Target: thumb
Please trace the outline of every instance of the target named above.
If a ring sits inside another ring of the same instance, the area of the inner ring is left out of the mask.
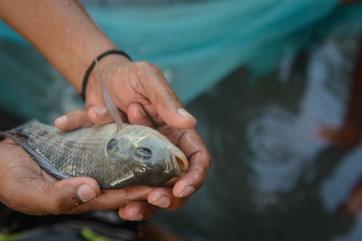
[[[42,213],[47,214],[62,214],[71,212],[75,208],[82,204],[95,198],[100,194],[100,189],[97,183],[94,179],[86,177],[79,177],[58,181],[51,183],[46,183],[39,180],[38,186],[32,183],[33,187],[37,187],[28,192],[29,199],[35,204]]]

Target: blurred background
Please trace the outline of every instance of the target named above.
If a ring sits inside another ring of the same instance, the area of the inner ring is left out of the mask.
[[[356,82],[361,81],[362,57],[362,3],[346,4],[331,0],[314,1],[264,0],[245,1],[235,0],[218,1],[202,0],[122,0],[103,1],[81,1],[92,17],[120,48],[125,50],[136,60],[147,60],[160,66],[170,83],[189,109],[198,118],[198,128],[214,158],[208,178],[202,189],[189,200],[185,207],[177,211],[159,211],[149,223],[169,232],[169,240],[210,241],[228,240],[259,241],[358,241],[362,239],[362,216],[355,212],[347,212],[352,193],[357,193],[362,174],[362,150],[360,145],[337,145],[325,136],[326,127],[337,128],[345,126],[346,116],[350,116],[352,95],[362,96],[356,89]],[[1,22],[0,29],[0,128],[6,130],[34,117],[49,124],[62,113],[81,107],[82,103],[77,93],[62,77],[32,46]],[[103,240],[117,227],[117,220],[110,224],[105,224],[95,215],[56,217],[33,217],[19,214],[1,206],[0,211],[0,240],[71,240],[77,230],[84,240]],[[109,237],[108,240],[127,240],[127,234]],[[126,223],[130,229],[138,224]],[[159,240],[154,236],[146,240]]]

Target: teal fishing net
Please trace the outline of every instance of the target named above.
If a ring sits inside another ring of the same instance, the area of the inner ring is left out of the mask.
[[[256,74],[266,73],[278,66],[283,56],[296,54],[300,48],[311,45],[319,37],[330,33],[343,35],[358,32],[362,26],[362,4],[343,6],[336,0],[305,1],[275,0],[265,0],[243,1],[238,0],[200,1],[122,1],[88,2],[85,6],[96,22],[120,48],[125,50],[136,60],[146,60],[160,65],[170,83],[184,102],[189,102],[201,93],[205,91],[241,65],[246,67]],[[0,25],[0,44],[2,51],[0,58],[1,71],[0,82],[0,108],[25,118],[36,117],[44,121],[49,121],[60,113],[80,106],[79,99],[74,91],[62,78],[25,40],[4,24]]]

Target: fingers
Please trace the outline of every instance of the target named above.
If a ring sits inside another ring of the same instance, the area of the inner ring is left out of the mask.
[[[131,103],[128,107],[127,116],[128,114],[128,119],[131,124],[142,125],[153,127],[153,125],[152,121],[146,113],[141,105],[137,103]]]
[[[121,74],[121,78],[124,79],[124,83],[115,78],[109,90],[112,95],[119,108],[125,111],[128,105],[134,102],[140,103],[143,105],[149,104],[152,108],[156,110],[156,114],[152,116],[144,105],[144,109],[152,118],[158,118],[171,126],[181,128],[193,128],[196,124],[196,119],[184,109],[178,98],[169,85],[159,68],[147,62],[137,62],[126,66],[126,68],[122,68],[115,72],[109,71],[109,73],[113,73]],[[99,87],[95,88],[90,85],[88,89],[93,89],[93,91],[87,93],[87,99],[88,117],[93,123],[102,124],[110,122],[111,120],[109,113],[105,113],[101,108],[104,108],[104,102]],[[98,109],[93,109],[95,105]]]
[[[93,124],[100,125],[113,122],[112,116],[111,116],[106,107],[98,107],[94,106],[87,109],[87,111],[83,110],[76,110],[68,113],[58,118],[54,122],[54,126],[63,131],[68,131],[80,128],[85,127],[91,126]]]
[[[56,182],[49,182],[45,181],[40,178],[33,177],[29,178],[23,176],[22,178],[18,178],[10,179],[12,183],[4,184],[2,190],[6,191],[6,188],[11,188],[11,190],[7,190],[11,196],[8,197],[7,202],[8,206],[22,212],[33,215],[56,214],[62,214],[71,212],[71,210],[82,204],[95,198],[100,192],[99,186],[94,179],[84,177],[78,178],[73,178]]]
[[[180,198],[189,196],[199,188],[203,183],[210,165],[211,158],[202,140],[195,130],[185,130],[172,128],[168,126],[159,130],[166,135],[171,141],[179,146],[185,153],[190,161],[190,166],[186,174],[174,185],[174,195]],[[157,189],[151,192],[150,196],[148,197],[148,201],[154,205],[163,208],[168,208],[174,204],[177,206],[172,193],[168,193],[163,189]],[[151,120],[143,114],[141,114],[143,110],[139,104],[135,103],[128,107],[128,117],[131,123],[140,124],[151,126]],[[170,204],[172,200],[174,203]]]
[[[185,203],[186,199],[181,199],[174,197],[173,193],[171,188],[154,188],[148,195],[147,199],[149,203],[155,206],[157,206],[161,208],[169,209],[170,210],[174,210],[181,207]]]
[[[50,213],[55,214],[59,214],[64,213],[71,212],[71,210],[82,204],[94,199],[100,194],[100,189],[97,183],[94,179],[86,177],[80,177],[76,178],[72,178],[56,182],[50,185],[48,184],[43,185],[43,197],[37,196],[45,200],[46,197],[48,197],[48,205]]]
[[[162,132],[184,152],[187,157],[189,161],[189,167],[186,173],[178,180],[174,186],[173,191],[174,195],[179,198],[186,197],[190,195],[194,192],[201,186],[205,179],[209,168],[211,163],[211,157],[206,148],[201,138],[198,134],[195,129],[183,130],[166,127],[159,130]]]
[[[141,90],[137,89],[136,92],[140,92],[144,94],[151,102],[155,106],[160,117],[169,125],[174,127],[183,128],[193,128],[196,124],[196,119],[184,109],[181,103],[176,95],[169,85],[167,81],[164,77],[161,71],[155,66],[145,62],[139,62],[135,64],[137,78],[142,84],[136,83],[134,88],[142,88]]]
[[[105,190],[98,196],[94,199],[81,205],[78,207],[72,210],[73,213],[77,213],[96,210],[100,211],[103,210],[112,210],[117,209],[122,206],[132,201],[143,201],[147,200],[147,195],[151,192],[152,188],[139,186],[140,187],[134,187],[126,188],[115,190]]]
[[[65,131],[72,130],[91,125],[91,122],[88,117],[86,112],[83,110],[77,110],[68,113],[58,118],[54,121],[54,126],[63,131]]]
[[[175,196],[180,198],[182,197],[186,197],[190,195],[198,189],[203,183],[206,177],[210,164],[210,155],[204,150],[199,150],[191,155],[189,158],[190,161],[189,168],[185,174],[180,178],[174,186],[173,192]]]
[[[174,197],[172,193],[172,189],[168,188],[155,188],[148,194],[147,199],[148,203],[140,201],[133,201],[127,204],[123,207],[119,209],[119,215],[123,220],[137,221],[144,220],[150,218],[156,209],[156,207],[159,207],[171,210],[174,210],[181,207],[186,201],[186,199],[179,199]]]
[[[135,221],[139,221],[148,219],[152,216],[156,209],[157,208],[143,201],[133,201],[123,206],[125,207],[120,208],[118,212],[119,216],[124,220]]]

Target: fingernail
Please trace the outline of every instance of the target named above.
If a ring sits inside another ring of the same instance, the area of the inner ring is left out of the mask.
[[[132,220],[139,221],[143,219],[143,215],[142,213],[137,210],[139,209],[134,209],[130,211],[129,214]]]
[[[105,107],[93,107],[92,109],[96,115],[101,116],[105,115],[107,112],[107,108]]]
[[[177,112],[180,116],[185,117],[192,117],[192,115],[183,108],[179,108],[178,110],[177,108]]]
[[[68,120],[68,117],[64,115],[64,116],[59,117],[54,121],[54,125],[58,127],[63,127],[67,124]]]
[[[192,186],[188,186],[186,187],[182,190],[179,192],[178,196],[180,197],[184,197],[188,196],[194,192],[195,190],[196,189]]]
[[[156,199],[154,203],[153,204],[162,208],[168,208],[170,206],[170,202],[169,198],[168,198],[164,196],[159,197],[161,198]]]
[[[85,184],[83,184],[78,188],[77,193],[76,193],[78,197],[81,201],[86,202],[95,198],[96,197],[96,193],[89,185]]]

